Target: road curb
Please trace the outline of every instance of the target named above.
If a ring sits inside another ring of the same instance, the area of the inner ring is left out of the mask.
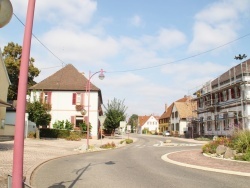
[[[168,155],[175,153],[181,152],[184,151],[191,151],[189,150],[182,150],[180,151],[168,153],[162,156],[161,155],[161,159],[167,162],[177,165],[185,167],[197,169],[206,171],[210,171],[215,172],[229,174],[234,175],[245,176],[250,177],[250,173],[241,172],[226,170],[212,168],[200,166],[188,164],[175,161],[168,158]]]

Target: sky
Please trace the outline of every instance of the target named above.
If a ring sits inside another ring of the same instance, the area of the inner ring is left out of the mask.
[[[36,0],[31,49],[30,56],[35,59],[35,65],[42,72],[34,81],[39,82],[57,71],[67,64],[71,64],[81,72],[88,76],[103,69],[105,73],[105,80],[99,80],[97,74],[91,78],[91,82],[101,89],[104,105],[115,98],[122,101],[127,108],[126,114],[129,118],[133,114],[141,115],[154,115],[161,116],[165,109],[165,105],[169,106],[175,101],[187,95],[191,95],[205,83],[219,76],[241,62],[233,58],[239,54],[246,54],[250,59],[250,0],[176,0],[172,1],[168,0],[58,0]],[[2,51],[9,41],[23,45],[24,27],[29,0],[11,0],[14,10],[14,14],[9,24],[0,29],[0,47]]]

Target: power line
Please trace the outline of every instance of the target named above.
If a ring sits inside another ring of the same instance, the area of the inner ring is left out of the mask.
[[[247,33],[247,34],[221,45],[206,51],[193,55],[179,59],[175,61],[165,63],[157,65],[146,67],[134,69],[121,70],[115,71],[106,71],[106,73],[113,73],[130,72],[140,71],[144,70],[151,69],[163,66],[170,64],[176,63],[189,59],[205,54],[211,52],[228,45],[242,39],[243,38],[250,36],[250,33]],[[32,33],[32,36],[45,48],[55,57],[63,64],[67,64],[56,55],[45,45]],[[13,13],[17,20],[24,26],[26,25]],[[59,66],[50,67],[46,68],[41,68],[43,69],[47,69],[59,67],[62,65]]]
[[[144,70],[149,69],[155,68],[163,66],[170,64],[176,63],[189,59],[205,54],[218,49],[235,42],[243,38],[250,36],[250,33],[247,34],[242,36],[236,39],[221,45],[206,51],[190,56],[174,61],[161,64],[147,67],[135,69],[131,69],[118,71],[108,72],[106,73],[110,73],[127,72],[131,72]]]
[[[32,32],[32,36],[46,49],[55,57],[63,64],[59,66],[55,66],[58,67],[59,67],[65,64],[67,64],[54,53],[44,44],[37,38],[39,37],[36,37]],[[18,17],[14,12],[13,14],[20,23],[25,27],[25,25]],[[47,68],[42,68],[45,69],[49,69]],[[50,68],[54,68],[56,67],[52,67]]]

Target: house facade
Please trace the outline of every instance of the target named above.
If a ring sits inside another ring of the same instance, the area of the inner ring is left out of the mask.
[[[171,114],[173,106],[173,102],[168,108],[167,104],[165,104],[165,110],[161,116],[159,118],[159,133],[163,133],[165,131],[169,131],[170,129],[170,122]]]
[[[13,130],[15,129],[9,129],[6,125],[5,127],[6,111],[6,107],[8,107],[12,105],[8,103],[7,104],[7,100],[8,88],[11,83],[10,82],[6,68],[2,57],[1,48],[0,50],[0,73],[1,77],[0,82],[0,119],[0,135],[12,135],[14,134]]]
[[[196,108],[196,103],[192,101],[190,96],[185,96],[185,97],[173,103],[172,112],[171,110],[170,127],[171,135],[176,136],[184,136],[185,134],[189,134],[189,131],[194,131],[190,129],[191,126],[190,118],[196,118],[196,112],[195,114]]]
[[[192,101],[190,96],[184,96],[183,98],[179,99],[170,105],[168,108],[166,104],[165,105],[165,109],[164,113],[160,116],[159,121],[159,132],[161,133],[166,130],[170,131],[171,135],[176,136],[184,136],[184,134],[188,134],[190,130],[191,124],[190,118],[191,119],[197,117],[196,112],[196,102]]]
[[[154,133],[158,133],[159,131],[159,120],[158,122],[159,117],[158,116],[154,116],[152,115],[148,116],[144,115],[146,116],[138,116],[138,128],[137,133],[142,134],[144,129],[147,132],[148,131],[154,134]]]
[[[50,124],[46,127],[53,128],[53,124],[58,121],[68,121],[74,124],[74,128],[79,127],[79,124],[85,122],[89,117],[89,123],[92,125],[91,134],[94,139],[98,136],[98,129],[100,125],[98,118],[98,116],[104,114],[101,107],[102,103],[102,97],[101,90],[91,83],[90,86],[90,92],[87,92],[86,87],[88,83],[88,79],[76,69],[73,65],[69,64],[54,74],[37,84],[29,88],[31,94],[30,95],[29,101],[32,102],[39,100],[45,104],[47,104],[50,109],[50,113],[52,117]],[[81,113],[85,110],[85,114]]]
[[[250,130],[250,61],[249,59],[233,67],[215,79],[204,84],[203,87],[196,91],[196,98],[193,100],[197,101],[197,109],[199,128],[204,128],[204,135],[225,135],[223,136],[231,135],[235,129],[240,130],[246,129]]]

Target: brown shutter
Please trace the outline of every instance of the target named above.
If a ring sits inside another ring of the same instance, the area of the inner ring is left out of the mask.
[[[40,102],[43,103],[44,101],[44,93],[45,92],[41,91],[40,96]]]
[[[75,125],[75,116],[71,116],[71,123]]]
[[[48,98],[48,104],[51,104],[51,100],[52,92],[47,92]]]
[[[81,93],[81,105],[84,105],[84,93]]]
[[[88,116],[84,116],[84,121],[87,122],[88,120]]]
[[[73,93],[72,98],[72,105],[75,105],[76,103],[76,93]]]
[[[234,99],[235,99],[235,89],[233,87],[231,90],[231,98]]]

